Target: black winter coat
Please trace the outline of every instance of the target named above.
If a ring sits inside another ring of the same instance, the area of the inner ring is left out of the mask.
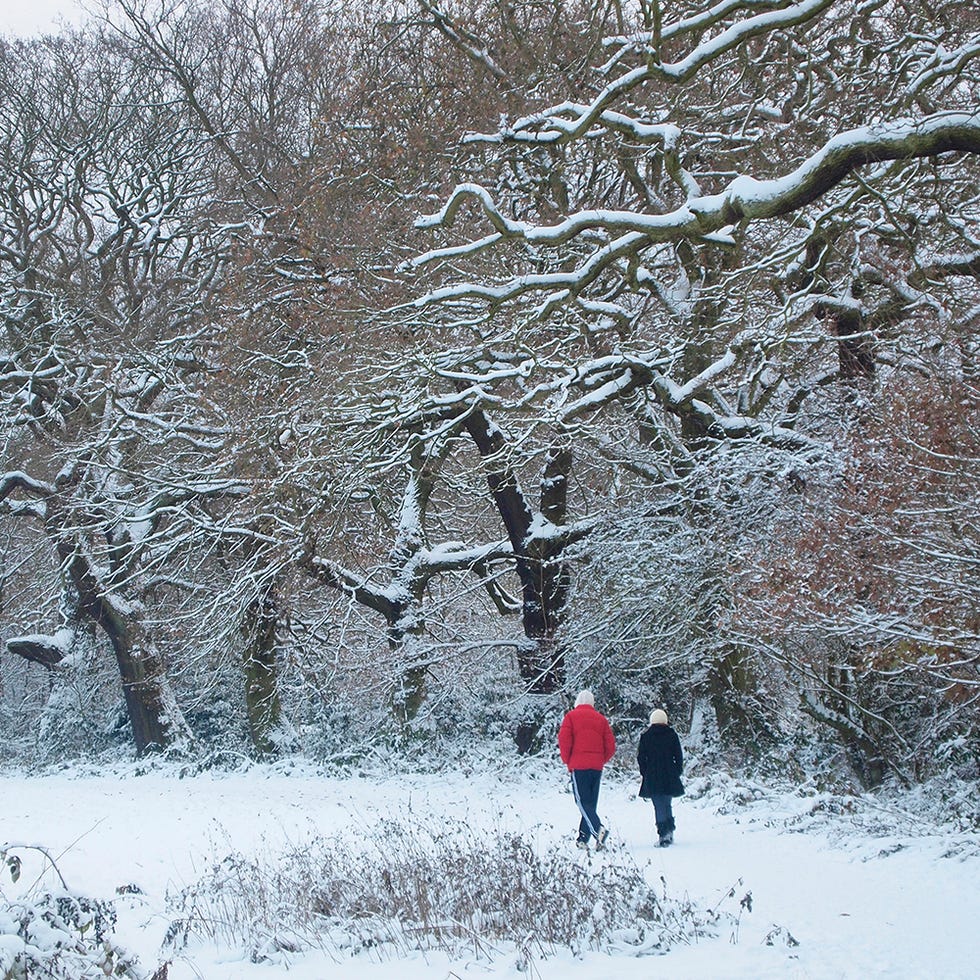
[[[668,725],[659,724],[650,726],[641,736],[638,749],[637,760],[642,779],[639,795],[644,798],[651,798],[654,794],[675,797],[683,795],[684,790],[680,777],[683,770],[683,754],[677,733]]]

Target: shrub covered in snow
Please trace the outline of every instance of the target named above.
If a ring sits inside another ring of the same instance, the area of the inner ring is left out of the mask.
[[[93,980],[112,976],[142,980],[144,975],[128,952],[115,944],[111,936],[116,916],[110,904],[66,891],[47,891],[33,897],[0,904],[0,976],[5,980],[25,980],[42,977],[48,980]]]
[[[168,937],[175,945],[196,934],[221,938],[246,947],[253,961],[276,960],[305,948],[322,948],[344,956],[372,950],[382,957],[416,949],[493,956],[509,950],[521,960],[560,949],[618,951],[633,955],[665,952],[675,944],[713,933],[723,913],[658,895],[645,880],[642,871],[623,853],[614,851],[596,858],[576,860],[560,847],[541,854],[519,834],[500,830],[480,834],[463,823],[450,824],[434,834],[415,824],[384,823],[360,839],[322,839],[263,860],[235,853],[218,860],[198,883],[171,898],[177,915]]]

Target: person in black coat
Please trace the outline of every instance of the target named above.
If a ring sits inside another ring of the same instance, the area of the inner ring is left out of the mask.
[[[639,796],[653,801],[660,846],[669,846],[673,841],[675,823],[672,811],[672,798],[683,795],[684,789],[680,778],[683,770],[683,754],[677,732],[669,725],[667,713],[662,709],[656,709],[650,715],[650,725],[641,736],[638,747],[637,760],[642,779]]]

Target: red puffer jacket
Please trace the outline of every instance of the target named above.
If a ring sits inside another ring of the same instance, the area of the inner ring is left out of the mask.
[[[561,758],[570,771],[584,769],[601,770],[614,754],[616,745],[608,720],[591,705],[583,704],[569,711],[565,716],[559,729],[558,740]]]

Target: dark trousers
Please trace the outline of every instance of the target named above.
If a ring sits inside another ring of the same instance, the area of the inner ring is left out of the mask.
[[[598,837],[599,831],[602,825],[596,810],[601,777],[601,770],[589,770],[575,770],[571,772],[571,780],[573,793],[577,804],[582,816],[579,827],[578,836],[579,841],[587,841],[592,837]]]
[[[655,809],[656,824],[659,836],[662,836],[668,832],[672,832],[675,828],[674,818],[672,812],[672,800],[671,796],[664,794],[653,794],[651,798]]]

